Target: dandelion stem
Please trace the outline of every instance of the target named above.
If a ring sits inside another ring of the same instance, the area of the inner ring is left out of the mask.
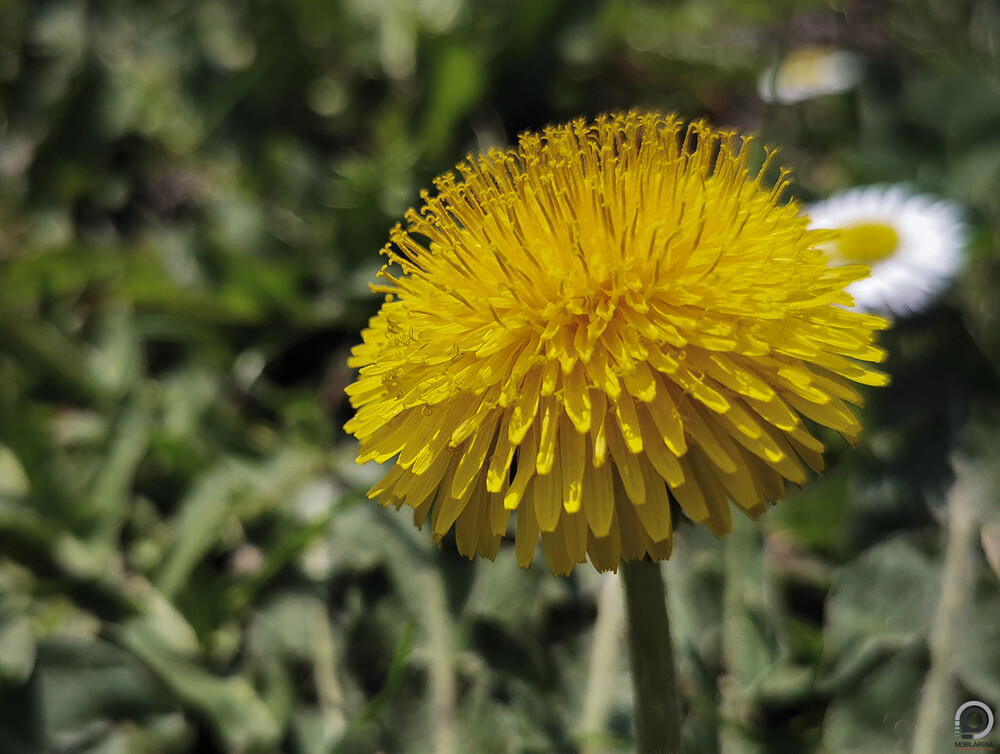
[[[623,561],[621,571],[625,596],[627,627],[634,695],[634,711],[637,754],[678,754],[681,750],[680,708],[679,704],[677,678],[673,655],[664,583],[659,564],[645,560]]]

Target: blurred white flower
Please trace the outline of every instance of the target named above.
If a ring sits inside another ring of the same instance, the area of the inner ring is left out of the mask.
[[[764,72],[758,82],[758,93],[764,101],[788,104],[828,94],[843,92],[855,86],[861,78],[862,71],[861,60],[857,54],[846,50],[816,45],[806,45],[791,51],[781,61]]]
[[[962,264],[967,236],[960,209],[950,202],[925,195],[916,195],[903,185],[853,188],[804,209],[810,220],[809,228],[840,229],[840,237],[822,247],[834,265],[862,263],[872,267],[871,275],[850,285],[847,290],[855,297],[855,309],[902,316],[924,310],[948,284]]]

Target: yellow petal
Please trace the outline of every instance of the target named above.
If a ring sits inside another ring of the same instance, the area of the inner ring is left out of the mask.
[[[611,465],[606,465],[596,468],[588,463],[584,470],[584,479],[581,506],[587,519],[590,528],[598,538],[607,536],[611,526],[615,508],[614,491]]]
[[[644,482],[638,457],[629,451],[616,426],[610,425],[608,433],[608,440],[615,466],[629,500],[636,505],[642,504],[645,500]]]
[[[644,483],[647,498],[644,504],[636,506],[635,510],[639,519],[647,533],[653,541],[661,541],[672,537],[672,529],[669,497],[664,483],[646,463],[642,464]]]
[[[515,518],[515,554],[517,562],[522,567],[527,567],[531,561],[538,543],[539,531],[531,501],[531,496],[526,496],[523,500],[524,504],[518,508]]]
[[[590,429],[591,417],[591,402],[585,376],[584,368],[578,363],[571,372],[564,377],[563,392],[563,400],[566,413],[579,432],[586,432]]]

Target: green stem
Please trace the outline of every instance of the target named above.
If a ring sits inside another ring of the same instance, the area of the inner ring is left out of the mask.
[[[957,631],[968,612],[969,595],[973,594],[977,560],[979,527],[976,502],[990,493],[974,464],[957,457],[952,459],[955,481],[948,494],[945,509],[948,519],[940,595],[929,643],[930,664],[917,713],[913,749],[914,754],[931,754],[950,746],[954,736],[949,735],[949,727],[941,723],[959,703],[955,672],[955,652],[958,641]]]
[[[753,623],[750,617],[751,608],[764,602],[762,555],[762,540],[759,528],[754,521],[742,516],[735,516],[732,529],[725,541],[725,584],[723,597],[722,648],[725,672],[719,680],[719,709],[723,722],[719,731],[719,751],[723,754],[749,754],[759,749],[747,734],[752,702],[749,690],[768,668],[772,658],[764,655]]]
[[[441,572],[434,570],[428,572],[425,588],[423,592],[426,612],[425,625],[428,635],[430,668],[429,674],[431,697],[434,712],[433,745],[433,754],[454,754],[458,749],[457,730],[457,689],[454,662],[454,642],[455,631],[448,608],[446,594]]]
[[[588,671],[587,685],[581,718],[581,754],[604,754],[607,750],[607,736],[606,724],[612,706],[617,685],[620,640],[624,627],[623,604],[621,586],[612,573],[601,574],[597,600],[597,615],[593,631]]]
[[[682,750],[679,700],[677,680],[670,635],[664,583],[659,565],[648,560],[622,562],[621,573],[624,587],[628,638],[632,673],[637,754],[678,754]]]

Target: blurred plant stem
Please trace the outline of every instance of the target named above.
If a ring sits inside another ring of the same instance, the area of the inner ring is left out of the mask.
[[[581,743],[581,754],[601,754],[607,750],[603,738],[606,733],[605,728],[616,685],[614,681],[618,667],[618,654],[624,621],[621,586],[613,574],[601,574],[597,602],[597,616],[594,627],[589,660],[587,686],[580,725],[581,732],[595,737]]]
[[[335,639],[336,633],[325,607],[318,603],[314,611],[312,626],[313,627],[311,647],[314,659],[313,668],[313,678],[316,690],[318,705],[327,724],[341,734],[346,727],[347,721],[347,702],[345,692],[337,673],[341,657]]]
[[[433,748],[434,754],[456,754],[456,683],[454,669],[454,654],[453,639],[455,631],[448,608],[444,584],[439,570],[431,569],[427,574],[424,605],[425,609],[423,623],[428,635],[430,685],[434,715]]]
[[[681,752],[681,725],[678,684],[668,620],[665,586],[659,564],[644,559],[622,562],[621,573],[624,588],[627,622],[627,630],[634,696],[634,712],[637,754],[676,754]]]
[[[958,704],[955,671],[956,628],[959,621],[966,620],[969,597],[973,596],[978,546],[977,501],[983,492],[983,482],[975,465],[964,459],[956,457],[951,460],[955,478],[946,500],[947,530],[940,594],[930,638],[930,666],[921,697],[914,729],[913,754],[931,754],[950,747],[953,743],[952,727],[947,724]]]
[[[762,572],[762,540],[758,524],[747,518],[738,516],[733,519],[732,531],[725,540],[725,583],[723,600],[722,649],[726,673],[719,680],[720,711],[722,724],[719,734],[719,745],[721,754],[750,754],[758,749],[745,735],[751,707],[749,687],[759,676],[761,659],[755,651],[758,647],[755,630],[748,613],[748,605],[763,603]]]

